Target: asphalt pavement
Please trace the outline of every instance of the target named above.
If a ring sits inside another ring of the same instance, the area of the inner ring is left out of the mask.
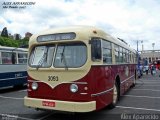
[[[27,95],[27,91],[25,87],[21,88],[12,88],[1,90],[0,91],[0,119],[3,120],[160,120],[160,71],[157,71],[156,75],[153,76],[149,73],[147,76],[144,72],[144,76],[136,81],[136,86],[127,91],[123,96],[121,96],[120,100],[117,105],[114,109],[109,109],[107,106],[105,109],[98,111],[87,113],[73,113],[54,111],[37,111],[32,108],[28,108],[24,106],[24,101],[23,97]]]

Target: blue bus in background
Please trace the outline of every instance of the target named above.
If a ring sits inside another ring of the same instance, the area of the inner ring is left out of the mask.
[[[12,86],[22,86],[26,84],[27,84],[27,71],[26,73],[27,67],[27,62],[28,50],[24,48],[20,48],[8,47],[0,46],[0,89],[6,88]]]

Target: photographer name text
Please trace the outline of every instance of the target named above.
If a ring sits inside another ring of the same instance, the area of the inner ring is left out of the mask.
[[[9,8],[7,9],[24,9],[28,6],[32,6],[36,4],[36,2],[3,2],[2,5],[3,8],[5,9]]]
[[[159,120],[159,115],[153,114],[127,114],[123,113],[122,115],[121,113],[121,120]]]

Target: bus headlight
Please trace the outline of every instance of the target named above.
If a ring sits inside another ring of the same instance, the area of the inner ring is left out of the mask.
[[[38,83],[34,82],[33,82],[31,86],[33,90],[37,90],[38,87]]]
[[[78,91],[78,86],[75,84],[71,84],[70,87],[70,91],[74,93]]]

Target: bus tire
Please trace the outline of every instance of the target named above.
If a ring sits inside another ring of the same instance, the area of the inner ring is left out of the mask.
[[[109,106],[110,109],[116,108],[115,107],[119,99],[119,88],[117,84],[117,82],[115,82],[113,89],[113,100],[111,104]]]
[[[136,83],[136,79],[134,79],[133,82],[132,87],[135,87]]]
[[[133,83],[131,87],[135,87],[137,78],[137,75],[135,71],[135,77],[133,81]]]

